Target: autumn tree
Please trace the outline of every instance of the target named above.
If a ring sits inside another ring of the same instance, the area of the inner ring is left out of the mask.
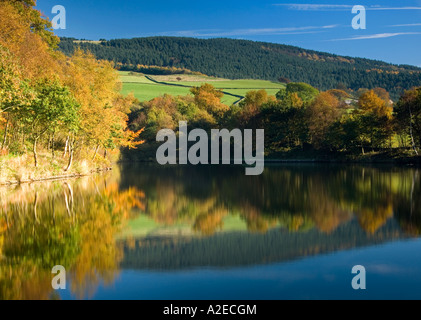
[[[32,79],[36,78],[53,77],[61,73],[58,57],[63,55],[51,49],[56,47],[59,39],[53,35],[49,29],[50,22],[42,17],[39,11],[29,6],[29,3],[35,3],[35,1],[27,1],[28,3],[22,1],[0,1],[0,17],[9,17],[6,19],[0,19],[0,44],[8,49],[15,57],[18,63],[22,66],[25,73],[25,77]]]
[[[42,15],[42,13],[34,8],[37,2],[36,0],[15,0],[10,2],[24,18],[24,22],[28,23],[32,32],[40,36],[43,40],[52,49],[57,49],[59,41],[59,39],[54,33],[52,23]]]
[[[391,107],[393,103],[391,100],[389,92],[383,88],[377,87],[378,88],[374,88],[373,91],[376,95],[386,103],[386,106]]]
[[[220,91],[216,89],[213,85],[207,83],[198,87],[194,87],[190,89],[190,90],[194,97],[195,104],[200,108],[206,111],[214,117],[217,118],[222,117],[229,107],[221,102],[221,98],[225,95]]]
[[[328,139],[327,135],[331,126],[340,119],[341,113],[339,109],[340,103],[338,99],[329,92],[323,92],[319,94],[309,106],[306,111],[310,142],[317,150],[325,146]]]
[[[12,54],[10,53],[8,49],[0,45],[0,112],[2,113],[7,111],[20,104],[20,102],[24,99],[24,95],[25,87],[24,87],[22,71],[20,67],[13,58]]]
[[[247,92],[245,98],[240,102],[240,106],[242,109],[239,116],[241,120],[239,120],[242,125],[246,125],[254,118],[259,114],[263,105],[271,101],[274,102],[276,98],[268,95],[266,90],[254,90]],[[251,123],[252,127],[256,127],[256,123]]]
[[[93,148],[93,158],[95,158],[99,148],[102,147],[106,156],[106,149],[114,149],[120,146],[127,146],[131,147],[136,145],[135,140],[141,132],[133,133],[127,127],[129,109],[136,101],[133,96],[123,97],[119,92],[121,88],[121,84],[119,76],[111,62],[97,60],[91,53],[80,50],[76,50],[74,54],[69,60],[65,67],[65,72],[64,83],[68,86],[80,105],[79,113],[80,123],[80,129],[76,137],[69,132],[68,140],[72,151],[77,146],[82,147],[83,145]]]
[[[387,105],[385,101],[378,96],[373,90],[369,90],[361,95],[358,102],[358,108],[355,112],[357,119],[360,124],[359,132],[362,140],[365,138],[371,147],[378,146],[383,146],[393,133],[392,126],[392,116],[393,108]]]

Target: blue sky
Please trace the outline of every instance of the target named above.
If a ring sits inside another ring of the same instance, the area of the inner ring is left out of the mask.
[[[362,1],[352,0],[328,1],[284,0],[262,1],[239,0],[229,1],[211,0],[207,1],[181,0],[150,1],[136,0],[122,0],[118,1],[102,0],[38,0],[37,8],[51,18],[56,14],[51,13],[53,6],[62,4],[66,9],[66,30],[56,30],[57,35],[91,40],[141,37],[158,35],[195,37],[202,38],[221,37],[287,44],[315,50],[349,56],[376,59],[398,64],[408,64],[421,66],[421,0],[385,1]],[[366,30],[354,30],[351,25],[354,15],[351,11],[354,5],[363,5],[366,9]]]

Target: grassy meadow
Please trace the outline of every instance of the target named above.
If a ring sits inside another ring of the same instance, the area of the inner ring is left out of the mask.
[[[133,93],[135,97],[141,101],[147,101],[164,94],[176,95],[185,95],[190,94],[190,87],[200,86],[205,83],[210,83],[216,88],[236,96],[232,96],[225,94],[222,100],[223,103],[230,105],[236,102],[240,99],[238,96],[244,97],[248,91],[265,89],[269,95],[274,95],[285,85],[271,81],[246,79],[236,80],[232,80],[205,76],[193,75],[173,75],[151,76],[146,76],[142,74],[124,71],[119,72],[123,85],[122,94]]]

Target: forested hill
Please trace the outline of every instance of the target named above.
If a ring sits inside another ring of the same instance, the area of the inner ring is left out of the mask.
[[[413,66],[401,65],[394,65],[379,61],[359,58],[346,57],[303,49],[291,46],[269,43],[227,39],[203,39],[172,37],[151,37],[147,38],[121,39],[107,41],[78,41],[72,38],[61,38],[60,49],[67,54],[71,54],[77,46],[90,50],[100,59],[113,60],[127,70],[141,65],[183,68],[213,76],[234,79],[241,79],[246,78],[272,80],[276,81],[283,77],[295,82],[306,82],[322,90],[345,86],[351,89],[382,87],[395,96],[414,86],[421,86],[421,69]]]
[[[144,238],[135,240],[135,246],[124,245],[124,258],[120,265],[122,269],[155,270],[172,270],[204,267],[234,267],[286,262],[309,256],[332,253],[343,250],[359,248],[386,243],[392,240],[405,239],[396,222],[390,221],[373,235],[368,234],[361,229],[356,221],[352,221],[345,225],[341,226],[330,234],[323,233],[313,229],[307,232],[290,232],[280,229],[271,230],[263,234],[255,233],[254,234],[238,232],[221,233],[211,237],[201,237],[184,240],[180,237],[168,238]],[[247,248],[246,254],[241,248]]]

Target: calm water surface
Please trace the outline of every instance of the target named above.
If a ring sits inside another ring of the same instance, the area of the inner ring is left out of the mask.
[[[166,167],[140,164],[123,166],[109,173],[79,179],[0,188],[0,299],[308,299],[421,299],[421,175],[417,168],[311,165],[281,165],[266,167],[263,176],[246,177],[242,166]],[[367,290],[353,291],[351,270],[354,265],[364,265],[367,273]],[[52,268],[55,264],[66,267],[67,290],[56,291],[51,288]]]

